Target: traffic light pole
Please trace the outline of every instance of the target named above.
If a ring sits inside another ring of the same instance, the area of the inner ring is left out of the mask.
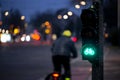
[[[104,43],[103,36],[103,0],[93,0],[94,3],[95,1],[99,2],[99,42],[98,46],[99,44],[98,48],[99,46],[98,50],[99,54],[99,58],[97,62],[93,63],[92,64],[92,80],[104,80],[104,76],[103,78],[104,73],[102,72],[104,72],[103,69],[103,63],[104,65],[103,60],[103,41]]]

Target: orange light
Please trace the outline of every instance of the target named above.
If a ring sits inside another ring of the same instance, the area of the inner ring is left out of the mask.
[[[50,25],[49,21],[46,21],[45,24],[46,26]]]
[[[54,77],[58,77],[61,76],[57,73],[53,73],[52,76]]]
[[[51,25],[48,25],[47,28],[51,28]]]
[[[47,28],[51,28],[51,25],[49,21],[47,21],[44,23]]]
[[[40,35],[35,33],[33,34],[31,34],[32,39],[36,40],[40,40]]]

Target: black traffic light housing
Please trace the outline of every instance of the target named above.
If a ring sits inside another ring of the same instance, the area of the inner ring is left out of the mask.
[[[99,56],[99,48],[98,50],[99,46],[99,19],[98,4],[94,3],[93,4],[93,8],[85,9],[84,8],[81,15],[82,27],[81,33],[82,41],[82,47],[81,52],[83,61],[84,60],[89,60],[90,62],[94,62],[98,60]]]
[[[103,80],[103,70],[104,72],[103,65],[103,60],[104,62],[103,57],[103,0],[93,0],[93,4],[91,8],[87,9],[85,9],[83,10],[81,15],[82,27],[81,35],[82,39],[82,47],[81,52],[83,60],[87,60],[92,63],[92,80]]]

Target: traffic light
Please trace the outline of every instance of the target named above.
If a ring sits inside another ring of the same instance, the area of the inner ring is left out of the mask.
[[[99,56],[99,48],[98,50],[99,46],[99,19],[98,14],[97,7],[94,6],[94,8],[84,9],[83,10],[81,14],[82,28],[81,34],[82,40],[82,46],[81,50],[82,58],[83,60],[87,60],[91,61],[98,60]]]

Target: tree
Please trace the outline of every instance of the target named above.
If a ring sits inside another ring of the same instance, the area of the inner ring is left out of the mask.
[[[19,10],[18,10],[10,9],[12,10],[2,11],[2,15],[3,27],[7,29],[11,29],[9,30],[12,31],[11,33],[13,33],[13,31],[15,28],[18,28],[22,30],[20,31],[24,30],[24,26],[25,20],[21,20],[21,17],[22,15]],[[6,16],[5,15],[6,12],[10,13]]]
[[[30,20],[30,23],[36,30],[37,28],[40,33],[44,33],[43,32],[42,24],[47,21],[49,21],[51,25],[52,31],[52,33],[58,34],[59,35],[60,30],[61,32],[59,25],[57,24],[57,20],[55,14],[51,13],[47,13],[51,11],[46,11],[48,12],[41,13],[37,13],[32,16]]]

